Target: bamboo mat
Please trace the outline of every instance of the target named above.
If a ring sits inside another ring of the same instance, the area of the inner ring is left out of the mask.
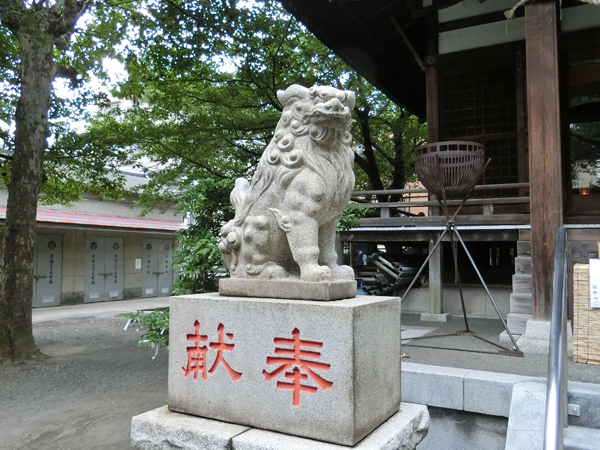
[[[575,264],[573,271],[573,321],[574,325],[573,336],[573,358],[575,362],[600,365],[600,309],[594,309],[590,308],[589,276],[589,264]]]

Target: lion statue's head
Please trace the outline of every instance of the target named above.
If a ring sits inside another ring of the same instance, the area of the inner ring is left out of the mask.
[[[298,85],[293,85],[284,91],[280,90],[277,95],[284,108],[273,138],[265,151],[259,170],[261,176],[267,171],[280,168],[279,172],[302,168],[307,165],[326,180],[328,184],[341,182],[353,186],[354,180],[341,175],[351,173],[354,157],[349,145],[352,140],[350,129],[352,119],[351,113],[355,103],[354,92],[340,90],[330,87],[315,86],[308,88]],[[335,175],[329,172],[331,167],[320,162],[321,158],[328,161],[335,170]],[[282,180],[290,178],[276,176]]]

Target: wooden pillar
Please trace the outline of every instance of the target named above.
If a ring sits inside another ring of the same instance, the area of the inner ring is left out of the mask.
[[[436,66],[429,66],[426,70],[427,110],[427,130],[428,134],[427,139],[428,142],[439,142],[439,95],[438,72]],[[443,270],[442,245],[439,245],[433,254],[429,262],[429,304],[428,313],[433,314],[441,314],[443,309],[443,282],[442,278]],[[439,215],[439,207],[429,208],[429,215]],[[438,235],[434,235],[429,241],[429,245],[430,253]],[[431,62],[435,62],[435,58],[428,58]]]
[[[442,244],[440,244],[429,260],[429,302],[428,313],[433,314],[441,314],[443,311],[443,275],[442,252]],[[431,251],[438,238],[440,233],[432,233],[432,234],[429,240],[429,251]]]
[[[427,98],[426,107],[427,131],[427,142],[439,142],[439,95],[438,72],[437,68],[434,65],[426,68],[426,94]],[[429,59],[434,60],[432,56]]]
[[[539,0],[525,6],[526,58],[530,177],[530,210],[531,224],[533,315],[534,320],[549,321],[551,316],[551,302],[553,263],[555,248],[555,236],[557,228],[562,225],[563,213],[561,162],[561,129],[560,124],[557,31],[557,2]]]
[[[517,112],[516,116],[517,122],[517,144],[518,166],[518,183],[524,183],[529,182],[529,154],[528,141],[527,118],[527,110],[526,91],[527,89],[525,63],[524,59],[525,55],[518,51],[517,58],[516,85],[517,105]],[[522,215],[530,213],[529,204],[521,204],[519,208]],[[519,191],[519,197],[529,196],[529,188],[521,188]]]
[[[429,143],[438,142],[440,138],[439,127],[439,85],[437,61],[438,50],[438,17],[436,11],[432,11],[427,16],[427,55],[424,60],[426,68],[425,70],[426,82],[426,109],[427,131],[427,140]]]

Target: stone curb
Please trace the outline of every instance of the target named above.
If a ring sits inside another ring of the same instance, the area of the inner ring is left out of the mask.
[[[503,373],[482,371],[441,366],[428,365],[402,361],[402,401],[444,408],[504,417],[509,417],[513,393],[513,389],[517,383],[529,382],[546,384],[546,378],[516,375]],[[580,417],[571,417],[569,422],[575,425],[596,428],[600,427],[594,420],[599,412],[595,404],[600,396],[600,384],[577,382],[569,381],[568,387],[569,403],[580,404],[582,413]]]
[[[435,366],[402,361],[402,397],[403,401],[444,408],[505,417],[509,415],[513,386],[519,382],[532,381],[545,382],[544,378],[533,377],[440,366]]]

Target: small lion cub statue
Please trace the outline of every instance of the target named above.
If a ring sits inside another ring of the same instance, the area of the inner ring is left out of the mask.
[[[292,85],[284,91],[278,91],[277,96],[284,108],[273,138],[264,152],[250,184],[243,178],[237,179],[230,197],[236,216],[222,228],[219,249],[232,278],[281,279],[294,278],[309,282],[354,280],[354,273],[351,267],[338,265],[335,244],[336,226],[350,198],[355,182],[353,171],[354,156],[350,146],[351,112],[355,103],[354,93],[329,87]]]

